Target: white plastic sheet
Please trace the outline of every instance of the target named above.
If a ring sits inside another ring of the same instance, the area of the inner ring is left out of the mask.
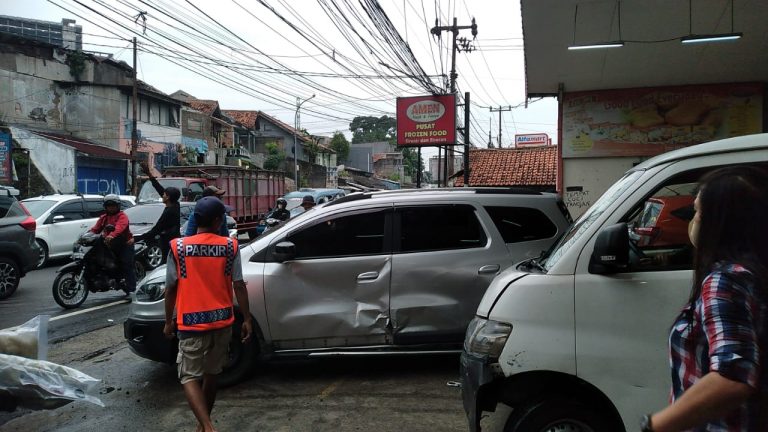
[[[0,330],[0,354],[4,354],[20,356],[31,359],[46,360],[48,349],[48,334],[47,336],[49,315],[39,315],[17,327],[5,330]]]

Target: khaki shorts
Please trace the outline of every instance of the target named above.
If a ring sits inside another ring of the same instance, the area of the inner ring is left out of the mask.
[[[200,335],[179,340],[179,348],[177,357],[178,375],[181,384],[202,378],[204,374],[213,375],[220,374],[228,359],[228,350],[232,335],[232,326],[224,328],[205,332]]]

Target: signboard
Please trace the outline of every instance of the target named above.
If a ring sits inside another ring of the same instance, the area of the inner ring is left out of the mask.
[[[126,169],[98,167],[78,166],[77,171],[77,192],[84,194],[97,194],[101,195],[112,194],[120,195],[126,193]]]
[[[456,109],[455,94],[447,95],[410,97],[397,99],[397,146],[425,146],[456,145]]]
[[[11,154],[11,136],[8,134],[0,132],[0,183],[7,185],[11,185],[13,181],[13,174]]]
[[[759,83],[747,83],[613,90],[567,93],[563,99],[563,158],[623,156],[652,156],[678,148],[719,139],[762,132],[763,100],[763,85]]]
[[[515,134],[515,148],[520,148],[542,146],[549,145],[549,136],[545,133],[539,133],[535,134]]]

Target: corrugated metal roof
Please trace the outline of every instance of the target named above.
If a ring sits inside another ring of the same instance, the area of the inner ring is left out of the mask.
[[[74,148],[79,152],[91,157],[96,157],[110,159],[118,159],[129,160],[131,155],[83,139],[60,134],[46,132],[30,131],[39,136]]]

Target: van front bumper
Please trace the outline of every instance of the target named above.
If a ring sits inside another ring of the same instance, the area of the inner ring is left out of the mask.
[[[166,339],[163,332],[164,325],[164,321],[152,320],[141,320],[134,318],[128,318],[124,324],[124,335],[132,352],[142,357],[151,360],[166,363],[175,363],[178,349],[178,339]]]
[[[477,432],[481,431],[480,422],[482,411],[494,411],[497,403],[497,390],[499,381],[491,366],[486,359],[470,355],[464,352],[461,357],[461,389],[464,409],[468,419],[470,432]]]

